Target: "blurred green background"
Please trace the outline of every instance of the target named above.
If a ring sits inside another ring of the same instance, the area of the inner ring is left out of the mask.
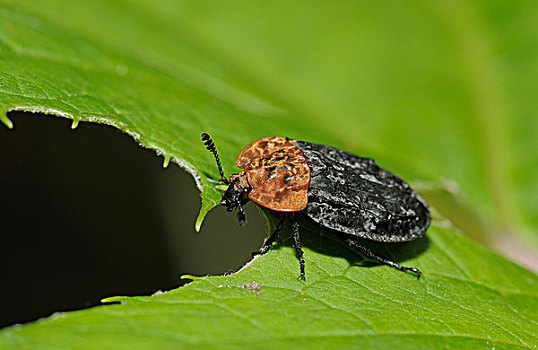
[[[104,116],[110,125],[117,119],[122,130],[140,132],[143,145],[154,145],[189,163],[205,176],[215,177],[216,168],[197,140],[199,132],[216,130],[226,172],[233,172],[233,162],[241,147],[256,138],[273,134],[326,143],[378,160],[379,164],[413,182],[440,213],[467,235],[537,271],[538,211],[538,46],[537,3],[522,1],[436,1],[413,3],[402,1],[293,1],[260,2],[242,1],[103,1],[81,2],[53,1],[0,1],[1,106],[6,110],[19,106],[42,106],[83,116]],[[72,185],[66,179],[81,179],[81,175],[55,176],[68,170],[55,170],[48,177],[59,182],[63,190],[38,187],[28,194],[45,192],[53,201],[65,205],[66,197],[51,195],[80,189],[76,184],[94,184],[80,199],[107,187],[96,179],[107,178],[106,184],[122,183],[101,193],[125,188],[124,201],[114,207],[125,207],[128,217],[142,218],[149,209],[162,235],[152,249],[163,265],[146,265],[155,261],[145,249],[130,258],[115,259],[90,268],[97,276],[124,260],[145,265],[149,276],[162,273],[162,279],[139,284],[141,268],[112,272],[112,281],[122,275],[127,284],[119,284],[109,294],[149,293],[155,289],[175,287],[179,273],[222,273],[241,266],[263,239],[263,223],[251,223],[258,214],[251,210],[248,228],[239,230],[222,209],[211,212],[200,236],[191,231],[199,202],[191,181],[179,189],[180,171],[174,166],[164,171],[154,153],[138,149],[128,158],[121,152],[106,164],[92,167],[100,171],[121,163],[120,169],[144,169],[154,174],[144,179],[140,170],[120,174],[116,183],[98,172]],[[12,116],[16,130],[2,129],[0,159],[5,183],[26,179],[15,170],[32,153],[40,159],[55,151],[44,152],[43,146],[65,138],[52,136],[38,142],[39,137],[69,126],[35,127],[41,118]],[[113,234],[128,220],[112,216],[117,226],[103,222],[83,235],[81,247],[106,245],[114,257],[124,240]],[[48,230],[24,229],[8,210],[3,218],[21,242],[3,249],[18,253],[24,250],[29,232],[40,237],[52,237],[59,223],[41,225]],[[119,149],[117,137],[137,148],[127,136],[114,133],[109,145],[100,133],[82,141],[81,134],[96,126],[82,125],[66,139],[88,145],[106,145],[104,155]],[[159,187],[146,187],[151,200],[134,201],[128,195],[156,182]],[[124,164],[117,159],[138,158],[144,152],[152,165]],[[64,142],[53,149],[83,151],[83,146]],[[94,304],[104,290],[100,288],[82,299]],[[214,234],[209,232],[217,215],[230,224],[225,230],[216,222]],[[46,166],[34,166],[32,178],[42,178]],[[56,161],[73,170],[79,159],[74,154],[71,162]],[[39,284],[62,288],[61,284],[48,278]],[[149,203],[147,208],[134,210],[126,204]],[[32,278],[27,278],[18,289],[31,288]],[[125,180],[143,179],[128,190]],[[28,197],[21,204],[19,216],[27,203],[40,203]],[[23,139],[24,123],[33,134]],[[34,142],[22,157],[23,143]],[[63,214],[64,210],[48,205],[49,211]],[[73,308],[84,306],[75,302],[60,307]],[[86,156],[104,161],[103,153]],[[229,258],[215,261],[217,251]],[[16,266],[35,266],[36,262],[22,262]],[[144,238],[145,226],[136,224]],[[187,237],[200,246],[195,251]],[[64,260],[58,265],[77,266]],[[148,250],[147,239],[139,243]],[[87,276],[87,285],[96,283]],[[8,167],[8,154],[14,165]],[[57,272],[60,282],[65,274]]]

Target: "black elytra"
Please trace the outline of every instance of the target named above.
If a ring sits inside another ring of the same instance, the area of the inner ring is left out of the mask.
[[[222,181],[228,186],[220,202],[230,212],[238,208],[237,218],[240,226],[246,222],[243,207],[249,200],[280,213],[280,219],[274,232],[265,242],[262,248],[252,255],[264,254],[278,237],[285,219],[290,219],[296,253],[300,263],[300,279],[305,277],[305,266],[296,215],[304,214],[319,225],[342,233],[341,238],[349,246],[357,250],[366,257],[399,270],[413,272],[418,278],[422,275],[419,269],[403,266],[378,255],[368,248],[358,243],[355,237],[381,242],[391,243],[412,241],[424,235],[431,222],[430,212],[426,201],[403,180],[378,166],[373,159],[360,157],[330,146],[278,137],[269,137],[255,141],[243,149],[237,160],[237,166],[246,169],[238,174],[232,174],[229,181],[224,175],[215,146],[209,135],[203,132],[201,137],[206,147],[215,157]]]

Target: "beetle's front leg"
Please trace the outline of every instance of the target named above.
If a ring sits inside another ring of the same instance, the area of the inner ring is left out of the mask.
[[[256,257],[255,256],[264,254],[268,251],[270,247],[278,237],[280,233],[285,219],[284,215],[281,215],[280,219],[275,230],[271,236],[265,241],[263,246],[259,251],[253,252],[252,253],[252,257]]]

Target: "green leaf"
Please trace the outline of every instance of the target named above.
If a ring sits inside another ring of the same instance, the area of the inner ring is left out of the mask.
[[[469,215],[457,226],[471,235],[475,230],[471,213],[487,223],[485,232],[507,229],[535,242],[538,220],[537,185],[537,81],[538,43],[534,16],[536,3],[439,1],[411,5],[407,2],[293,2],[256,4],[246,1],[216,2],[185,1],[181,2],[111,1],[71,2],[56,0],[26,2],[2,0],[0,6],[0,117],[8,127],[14,127],[3,111],[39,112],[73,119],[74,128],[80,120],[111,125],[130,135],[138,142],[186,168],[195,178],[204,198],[199,221],[218,201],[221,193],[209,179],[219,179],[214,161],[201,144],[198,134],[207,131],[215,138],[226,173],[231,173],[241,147],[262,136],[279,135],[328,144],[377,159],[380,164],[411,180],[436,181],[441,177],[454,178],[468,196],[465,205],[432,192],[432,202],[441,212]],[[184,288],[151,297],[119,298],[124,304],[56,315],[41,322],[0,330],[0,347],[147,347],[189,345],[223,348],[236,346],[275,347],[287,346],[404,348],[469,347],[511,348],[536,346],[538,277],[436,223],[424,240],[390,249],[378,247],[383,253],[425,272],[420,280],[383,266],[361,267],[356,254],[313,226],[303,230],[308,282],[297,281],[298,264],[288,240],[234,276],[200,278]]]
[[[214,68],[211,73],[217,75],[229,75],[230,66],[212,60],[215,55],[205,49],[188,30],[181,31],[170,28],[154,28],[155,19],[150,16],[143,17],[135,23],[120,22],[115,29],[120,38],[109,34],[114,25],[95,13],[118,13],[117,4],[104,2],[85,11],[81,8],[69,16],[57,18],[63,9],[55,13],[53,3],[41,7],[34,3],[30,4],[4,3],[0,16],[0,38],[2,53],[0,60],[0,109],[4,111],[26,111],[52,114],[73,119],[75,127],[82,120],[112,125],[131,135],[140,144],[174,160],[194,176],[200,189],[204,188],[203,214],[217,203],[218,193],[209,183],[206,174],[215,174],[214,160],[208,155],[200,141],[200,133],[207,130],[218,140],[224,166],[228,169],[234,169],[235,158],[240,145],[249,143],[254,135],[261,137],[269,130],[278,134],[285,134],[284,121],[291,118],[290,113],[239,90],[231,84],[189,65],[191,59],[198,65],[210,65]],[[121,13],[125,21],[130,16],[144,14],[143,9],[134,6]],[[177,36],[169,40],[154,41],[154,36],[172,31]],[[253,117],[264,122],[256,131],[250,130]],[[11,128],[11,122],[3,115],[3,122]],[[139,37],[136,30],[144,30],[146,35]],[[188,42],[178,46],[183,35]],[[232,126],[235,133],[224,131]],[[170,47],[176,47],[177,51],[168,52]],[[102,22],[92,23],[96,19]]]
[[[313,231],[311,227],[303,233],[305,250],[307,281],[298,280],[299,266],[288,236],[282,244],[234,275],[196,279],[188,285],[173,291],[148,297],[114,297],[106,301],[121,301],[122,305],[106,306],[75,312],[57,314],[33,324],[9,328],[0,332],[0,348],[64,347],[85,348],[117,348],[202,346],[206,348],[229,348],[249,346],[259,348],[305,347],[310,348],[425,348],[531,348],[537,344],[536,330],[538,315],[537,276],[446,229],[433,226],[427,238],[383,252],[398,259],[422,253],[404,264],[420,268],[424,273],[420,280],[385,266],[363,267],[359,257],[328,233]]]
[[[440,177],[455,179],[477,213],[502,231],[517,233],[538,246],[536,193],[538,124],[536,117],[538,85],[532,73],[538,70],[538,31],[530,14],[536,12],[536,4],[487,1],[474,3],[437,1],[410,6],[405,2],[367,2],[340,4],[321,2],[312,7],[300,1],[252,5],[244,0],[208,3],[195,1],[149,3],[143,0],[127,2],[95,1],[86,3],[38,0],[27,3],[3,0],[0,29],[1,60],[0,108],[47,112],[79,120],[89,120],[113,125],[134,136],[141,144],[171,157],[198,178],[198,185],[207,184],[206,174],[218,179],[212,159],[199,147],[198,136],[201,131],[211,132],[218,143],[227,173],[234,171],[234,158],[242,147],[258,137],[280,135],[326,143],[375,158],[408,179],[436,180]],[[205,185],[202,217],[218,200],[219,192]]]

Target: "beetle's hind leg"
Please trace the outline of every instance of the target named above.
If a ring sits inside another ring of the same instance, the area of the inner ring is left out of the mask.
[[[282,215],[273,234],[265,241],[263,246],[259,251],[253,252],[252,253],[252,257],[254,257],[258,255],[262,255],[266,253],[269,249],[270,247],[278,237],[280,233],[285,219],[284,215]]]
[[[402,266],[392,261],[382,257],[378,255],[371,250],[365,246],[361,245],[354,240],[349,238],[343,239],[349,246],[358,250],[365,256],[380,263],[384,264],[404,272],[408,271],[416,274],[417,278],[420,278],[422,272],[416,268]]]

